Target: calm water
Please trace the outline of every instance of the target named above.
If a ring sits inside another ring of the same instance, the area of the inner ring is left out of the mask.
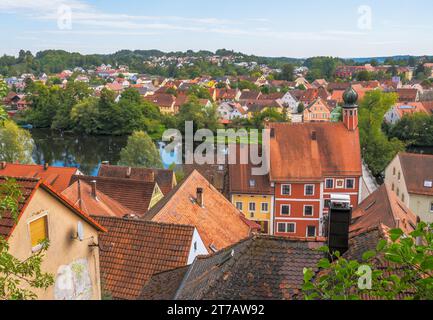
[[[36,145],[33,156],[35,163],[39,164],[48,163],[53,166],[74,167],[78,168],[84,173],[90,175],[96,175],[102,161],[108,161],[112,164],[117,164],[120,158],[120,150],[125,147],[127,142],[127,136],[89,136],[66,133],[62,133],[45,129],[32,129],[31,133]],[[162,160],[166,168],[176,160],[176,154],[165,152],[162,143],[159,143],[159,148]]]

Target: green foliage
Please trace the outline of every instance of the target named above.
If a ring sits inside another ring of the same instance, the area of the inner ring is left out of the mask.
[[[212,98],[209,91],[205,88],[197,85],[193,85],[188,91],[188,95],[193,95],[200,99],[205,99],[212,100]]]
[[[0,237],[0,300],[17,300],[36,299],[37,297],[33,290],[36,289],[46,289],[55,283],[52,275],[48,273],[44,273],[41,269],[42,260],[49,245],[47,241],[43,242],[40,250],[24,260],[16,259],[9,251],[9,243]],[[10,179],[0,185],[0,217],[7,212],[9,212],[16,221],[19,213],[19,206],[22,196],[21,189],[14,179]]]
[[[406,115],[398,122],[394,125],[389,128],[388,133],[389,137],[398,139],[404,142],[409,145],[424,146],[433,146],[433,116],[423,113],[415,113],[410,115]]]
[[[393,93],[385,93],[375,90],[367,93],[360,106],[359,115],[359,123],[361,147],[363,158],[374,175],[378,175],[382,173],[385,168],[398,152],[403,151],[405,146],[400,140],[394,138],[389,140],[381,129],[385,113],[397,102],[397,95]]]
[[[287,64],[283,65],[281,73],[277,75],[277,80],[281,80],[292,81],[294,80],[294,65],[290,64]]]
[[[313,81],[317,79],[323,78],[327,80],[333,80],[337,66],[343,65],[344,61],[338,58],[328,57],[314,57],[306,60],[304,65],[309,68],[309,72],[307,77],[309,81]]]
[[[240,90],[246,90],[255,91],[259,91],[259,90],[258,86],[251,82],[246,80],[242,80],[240,81],[239,81],[236,87]]]
[[[162,163],[160,155],[158,150],[152,140],[145,132],[141,131],[135,131],[128,139],[127,146],[121,151],[119,165],[126,166],[140,167],[153,168],[162,168]]]
[[[221,127],[218,120],[219,119],[216,106],[214,105],[211,107],[205,107],[201,106],[198,100],[195,96],[191,96],[191,97],[187,103],[181,106],[179,113],[176,117],[176,127],[183,133],[185,133],[185,121],[194,121],[194,132],[200,129],[206,128],[214,132]]]
[[[0,128],[0,161],[12,162],[27,163],[32,163],[32,153],[34,146],[32,138],[29,132],[18,127],[14,122],[10,120],[6,120]]]
[[[304,283],[303,290],[305,299],[310,300],[320,299],[329,300],[360,300],[365,294],[373,298],[392,300],[401,299],[402,295],[409,300],[433,300],[433,235],[431,231],[433,225],[428,225],[424,223],[420,223],[415,231],[406,236],[400,229],[394,229],[389,232],[390,241],[380,240],[375,249],[364,253],[362,257],[362,261],[348,260],[338,255],[332,255],[326,246],[320,250],[332,257],[331,261],[323,258],[316,266],[321,271],[317,274],[311,269],[304,269]],[[360,277],[364,275],[361,271],[360,266],[368,267],[371,271],[371,289],[363,289],[359,287]],[[383,268],[378,261],[389,261],[389,267]]]

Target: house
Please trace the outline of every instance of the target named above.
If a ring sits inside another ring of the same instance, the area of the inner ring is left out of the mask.
[[[248,237],[253,232],[258,230],[259,226],[245,219],[241,212],[237,209],[197,171],[194,171],[179,184],[155,206],[144,215],[143,219],[149,221],[168,223],[192,225],[197,229],[209,253],[218,251]]]
[[[101,164],[101,165],[98,171],[98,176],[101,177],[119,178],[126,179],[137,180],[151,182],[156,181],[159,187],[164,195],[168,194],[177,184],[175,173],[171,170],[161,169],[156,169],[136,167],[119,166],[106,164]]]
[[[330,121],[331,117],[331,112],[326,102],[324,102],[320,97],[305,108],[303,112],[303,121],[306,122],[326,122]]]
[[[217,108],[217,113],[219,114],[220,118],[221,119],[230,121],[237,118],[247,118],[248,116],[247,109],[246,107],[242,107],[239,103],[233,102],[224,102],[220,104],[219,104]]]
[[[295,86],[296,88],[300,86],[304,86],[307,89],[311,88],[311,86],[307,80],[303,77],[299,77],[293,82],[295,82]]]
[[[117,94],[120,94],[125,89],[123,85],[122,84],[117,82],[112,82],[114,83],[109,83],[105,85],[105,88],[111,91],[113,91]]]
[[[70,202],[42,180],[33,178],[15,178],[16,182],[19,186],[22,196],[19,206],[19,216],[15,219],[10,212],[2,213],[0,220],[0,236],[6,240],[9,246],[9,253],[21,261],[27,259],[34,253],[42,249],[41,241],[49,240],[49,246],[42,259],[41,270],[54,276],[55,283],[46,290],[38,289],[31,289],[37,296],[38,300],[101,300],[100,268],[99,263],[98,231],[102,233],[106,231],[99,223],[77,208]],[[3,176],[0,180],[0,185],[7,183],[7,178]],[[65,286],[66,282],[70,286]]]
[[[182,164],[182,171],[185,176],[189,176],[192,172],[197,171],[208,181],[221,193],[226,196],[228,187],[227,184],[228,170],[226,165],[222,164],[198,164]]]
[[[101,177],[95,177],[80,175],[74,175],[71,180],[71,185],[77,181],[85,182],[95,188],[97,192],[101,192],[119,203],[126,208],[130,210],[138,216],[142,216],[159,201],[164,197],[164,196],[158,184],[155,180],[144,181],[125,178]]]
[[[253,166],[250,161],[246,164],[241,164],[239,160],[234,164],[229,164],[229,199],[236,208],[244,214],[246,218],[260,225],[262,233],[273,234],[272,223],[273,218],[274,192],[269,180],[269,175],[265,175],[257,176],[253,175]],[[240,159],[240,152],[246,145],[237,145],[237,160]]]
[[[335,76],[339,78],[353,78],[353,76],[362,71],[374,72],[376,70],[375,67],[374,67],[369,64],[365,64],[364,66],[341,66],[337,67],[335,72]]]
[[[326,88],[328,86],[328,82],[324,79],[317,79],[311,84],[314,88],[318,88],[322,87]]]
[[[299,113],[298,112],[299,102],[290,91],[287,91],[282,97],[277,99],[277,100],[282,106],[286,107],[289,112],[293,114]]]
[[[241,91],[237,89],[230,89],[224,88],[226,89],[220,89],[216,88],[215,90],[214,88],[215,95],[215,101],[232,101],[237,100],[239,99],[241,95]]]
[[[177,113],[177,111],[175,107],[175,103],[176,97],[170,94],[164,93],[157,93],[157,92],[153,95],[144,97],[144,99],[157,105],[162,113],[169,114],[173,114]]]
[[[261,113],[267,110],[272,109],[273,109],[280,113],[287,112],[287,110],[276,100],[243,100],[239,102],[243,105],[243,108],[247,109],[248,114],[248,118],[252,118],[256,113]]]
[[[261,95],[261,92],[252,91],[248,90],[245,90],[241,92],[241,95],[240,95],[238,100],[240,101],[245,100],[258,100]]]
[[[62,195],[82,211],[88,215],[101,216],[113,216],[117,217],[132,216],[136,214],[133,211],[125,207],[115,200],[106,195],[96,188],[96,183],[88,183],[78,180],[72,184],[72,185],[62,192]]]
[[[422,101],[423,106],[426,111],[429,115],[433,115],[433,101]]]
[[[49,164],[41,165],[33,165],[9,163],[4,162],[0,162],[0,176],[18,177],[33,178],[39,178],[45,183],[49,185],[54,188],[57,192],[61,193],[68,187],[73,176],[80,174],[79,170],[77,168],[55,167],[47,165]]]
[[[312,103],[317,99],[319,98],[319,90],[315,88],[311,88],[302,92],[301,95],[298,100],[306,106],[310,105]]]
[[[419,102],[410,102],[408,103],[398,103],[388,111],[385,115],[385,120],[386,122],[391,124],[395,124],[401,120],[405,115],[412,115],[412,114],[421,112],[422,113],[427,113],[427,111],[424,107],[423,103]]]
[[[407,207],[411,209],[415,215],[419,217],[424,221],[429,223],[433,222],[433,155],[426,155],[406,153],[399,153],[391,162],[385,170],[385,181]]]
[[[99,235],[99,244],[103,249],[100,254],[100,262],[102,289],[105,295],[117,300],[133,300],[138,298],[145,283],[154,274],[180,267],[184,267],[192,263],[197,256],[208,253],[196,228],[188,225],[159,223],[135,219],[95,216],[94,218],[109,231]]]
[[[352,213],[352,222],[350,226],[350,233],[354,234],[371,229],[373,227],[382,224],[391,229],[399,228],[403,230],[405,234],[409,234],[415,230],[417,225],[417,217],[397,196],[391,189],[389,185],[385,183],[361,202],[357,208]]]
[[[396,92],[399,98],[398,102],[415,102],[419,101],[419,92],[417,89],[405,88],[400,88],[396,90]]]
[[[424,68],[429,69],[430,69],[430,75],[426,75],[431,78],[433,77],[433,63],[424,63]]]
[[[329,122],[294,124],[272,123],[267,126],[271,130],[270,153],[270,184],[275,188],[274,215],[274,234],[284,236],[311,237],[324,234],[322,224],[329,211],[329,200],[332,195],[346,195],[350,197],[350,202],[353,207],[357,206],[361,198],[361,183],[362,175],[361,154],[358,125],[357,94],[353,89],[349,88],[344,94],[345,104],[343,111],[343,122],[333,123]]]

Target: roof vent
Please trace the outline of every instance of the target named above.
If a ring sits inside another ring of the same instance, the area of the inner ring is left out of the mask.
[[[49,164],[48,163],[44,163],[44,170],[48,170],[49,166]]]
[[[91,194],[94,199],[97,199],[97,189],[96,184],[97,184],[96,180],[92,180],[91,182],[90,180],[91,188]]]
[[[311,138],[313,141],[317,141],[317,132],[316,131],[312,131]]]
[[[197,203],[200,207],[204,207],[204,203],[203,188],[197,188],[196,193],[196,199]]]

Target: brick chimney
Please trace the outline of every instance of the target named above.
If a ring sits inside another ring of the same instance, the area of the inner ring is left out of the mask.
[[[48,170],[49,166],[49,164],[48,163],[44,163],[44,170]]]
[[[198,205],[202,207],[204,207],[204,203],[203,188],[197,188],[196,193],[197,193],[196,196],[196,200]]]

